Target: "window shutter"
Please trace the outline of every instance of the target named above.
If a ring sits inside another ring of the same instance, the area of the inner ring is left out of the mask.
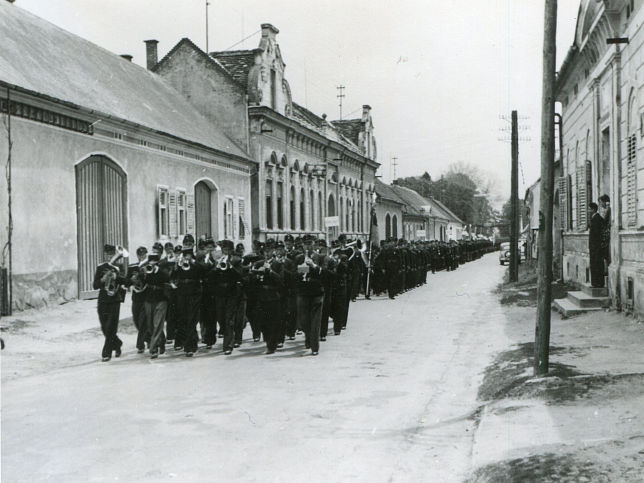
[[[239,239],[241,240],[245,239],[246,226],[245,215],[245,199],[238,199],[238,211],[239,225],[240,223],[238,234],[239,232]]]
[[[237,222],[235,214],[234,204],[234,200],[232,199],[230,200],[231,220],[231,230],[232,228],[231,239],[233,240],[235,239],[235,235],[237,232]]]
[[[174,237],[178,236],[178,221],[177,202],[177,193],[174,191],[170,191],[168,194],[168,201],[169,223],[169,236]]]
[[[559,195],[559,214],[560,224],[559,228],[565,231],[569,229],[569,216],[568,218],[569,211],[568,206],[569,192],[568,194],[569,188],[568,177],[563,177],[557,178],[557,188]]]
[[[188,234],[193,234],[195,229],[195,200],[193,194],[187,194],[186,197],[186,230]]]
[[[636,135],[634,134],[628,138],[627,145],[627,168],[626,172],[627,180],[626,204],[627,226],[630,227],[636,226],[637,222],[637,162],[636,139]]]
[[[584,163],[583,167],[578,167],[577,174],[577,231],[586,231],[588,227],[587,212],[587,186],[586,167]]]
[[[160,238],[167,235],[166,231],[167,223],[167,207],[168,199],[167,201],[168,192],[167,188],[161,187],[157,187],[157,237]]]

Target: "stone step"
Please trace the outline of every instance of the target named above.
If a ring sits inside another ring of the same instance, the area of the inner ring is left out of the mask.
[[[555,299],[552,305],[552,307],[560,313],[564,319],[565,318],[577,315],[588,312],[595,311],[599,311],[603,309],[600,307],[581,307],[573,302],[567,298],[561,299]]]
[[[611,301],[610,297],[602,297],[592,296],[582,291],[572,291],[567,293],[567,298],[576,305],[583,308],[587,308],[598,307],[602,308],[609,307]]]
[[[594,288],[588,283],[584,283],[581,287],[583,292],[588,295],[592,297],[609,297],[609,292],[607,287],[601,288]]]

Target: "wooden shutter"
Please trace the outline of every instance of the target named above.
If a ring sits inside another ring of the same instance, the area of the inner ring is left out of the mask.
[[[178,237],[178,222],[177,199],[177,193],[174,191],[170,191],[168,194],[168,202],[169,224],[169,237]]]
[[[194,233],[195,225],[195,199],[193,194],[186,194],[186,229],[187,233],[192,234]]]
[[[637,225],[637,162],[636,139],[636,135],[634,134],[627,139],[627,167],[626,174],[627,178],[626,203],[627,226],[632,227]]]
[[[569,221],[569,178],[566,176],[557,178],[556,184],[559,196],[559,214],[560,224],[559,228],[563,230],[568,230],[570,226]]]
[[[587,204],[587,185],[586,164],[577,168],[577,201],[576,205],[577,211],[577,231],[586,231],[588,227]]]
[[[239,233],[239,239],[241,240],[245,239],[245,235],[247,228],[245,217],[245,200],[242,198],[238,200],[238,215],[240,225],[238,233]]]
[[[167,235],[166,228],[167,230],[167,212],[168,196],[168,192],[167,188],[161,187],[157,187],[157,237],[160,238]]]

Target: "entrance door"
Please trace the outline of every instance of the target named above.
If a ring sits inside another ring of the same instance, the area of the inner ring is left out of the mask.
[[[90,157],[76,166],[78,265],[79,298],[91,298],[97,295],[92,285],[96,266],[101,263],[104,243],[123,246],[127,245],[127,189],[126,176],[123,170],[105,156],[96,155]]]
[[[196,233],[194,234],[197,239],[203,235],[209,236],[213,236],[212,227],[212,193],[210,187],[203,181],[201,181],[195,185],[195,229]]]

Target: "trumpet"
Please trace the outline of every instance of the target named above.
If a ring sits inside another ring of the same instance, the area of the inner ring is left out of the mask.
[[[184,257],[181,261],[180,266],[183,270],[189,270],[191,266],[191,261],[189,257],[188,258]]]
[[[145,270],[145,274],[152,274],[157,272],[158,270],[158,265],[154,264],[149,264],[144,265]]]
[[[227,254],[221,258],[218,263],[217,268],[220,270],[224,271],[230,269],[230,265]]]

